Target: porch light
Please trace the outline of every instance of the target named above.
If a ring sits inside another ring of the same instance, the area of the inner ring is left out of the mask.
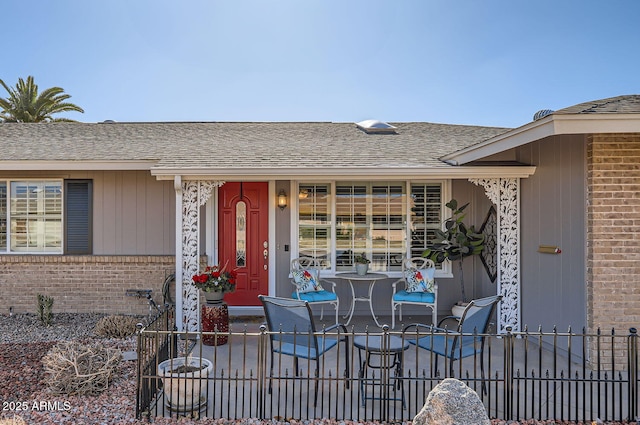
[[[277,204],[280,209],[280,210],[284,210],[287,206],[287,196],[284,190],[282,189],[281,189],[278,195],[277,200]]]

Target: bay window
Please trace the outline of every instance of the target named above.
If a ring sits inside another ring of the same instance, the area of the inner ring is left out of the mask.
[[[338,181],[322,183],[298,183],[298,256],[318,258],[325,268],[334,271],[353,271],[354,257],[363,253],[371,260],[370,271],[400,271],[402,260],[408,256],[420,256],[435,229],[440,228],[442,221],[443,182],[426,183],[402,181],[358,182]]]

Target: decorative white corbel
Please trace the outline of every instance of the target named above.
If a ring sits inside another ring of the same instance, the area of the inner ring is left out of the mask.
[[[503,333],[508,325],[514,331],[519,331],[521,326],[520,311],[520,204],[519,196],[520,180],[516,178],[470,178],[469,181],[484,188],[487,196],[496,207],[497,214],[498,266],[498,291],[503,297],[498,314],[498,330]]]

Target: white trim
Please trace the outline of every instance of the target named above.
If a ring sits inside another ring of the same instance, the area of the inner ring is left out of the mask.
[[[640,114],[622,114],[618,113],[604,114],[564,114],[560,113],[550,115],[489,139],[483,142],[444,156],[439,159],[452,165],[464,164],[476,160],[554,135],[606,133],[640,133]],[[516,178],[525,176],[506,175],[500,176],[481,176],[486,177]]]
[[[176,193],[175,206],[175,247],[176,245],[175,254],[176,258],[175,267],[175,284],[176,324],[178,330],[183,330],[183,278],[182,231],[182,180],[180,175],[176,175],[174,178],[174,189]]]
[[[153,168],[150,173],[159,180],[172,180],[174,175],[178,174],[182,176],[184,180],[215,180],[232,181],[240,179],[244,181],[291,180],[300,180],[309,181],[313,179],[338,180],[398,180],[427,178],[432,179],[475,178],[526,178],[535,173],[536,166],[478,166],[460,167],[443,165],[435,168],[410,167],[398,168],[370,167],[347,168],[349,167],[316,169],[310,168],[244,168],[215,170],[210,168],[196,169],[189,169],[187,174],[181,174],[188,170],[176,168],[170,169]]]
[[[268,237],[267,239],[269,244],[268,249],[269,254],[268,269],[268,295],[276,295],[276,268],[277,244],[275,243],[276,239],[276,214],[278,207],[277,208],[276,191],[276,182],[272,180],[268,182],[268,194],[270,207],[268,209]],[[292,194],[289,189],[289,194]],[[289,196],[291,200],[291,195],[289,195]]]

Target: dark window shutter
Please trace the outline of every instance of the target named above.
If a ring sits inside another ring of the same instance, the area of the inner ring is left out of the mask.
[[[92,180],[65,180],[65,254],[92,254]]]

